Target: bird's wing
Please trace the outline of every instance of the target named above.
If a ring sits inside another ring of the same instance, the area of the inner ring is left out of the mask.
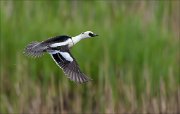
[[[33,42],[29,44],[28,44],[24,50],[24,53],[27,55],[35,57],[39,57],[44,54],[44,51],[45,53],[48,48],[47,45],[45,45],[40,42]]]
[[[45,52],[50,48],[54,47],[56,48],[58,46],[66,45],[68,43],[68,39],[72,38],[70,36],[62,35],[63,36],[58,36],[52,37],[44,41],[40,42],[33,42],[27,45],[25,49],[24,48],[24,53],[27,55],[35,57],[39,57],[45,53],[43,52]]]
[[[57,50],[53,49],[53,52],[51,49],[50,55],[51,55],[53,59],[60,68],[62,68],[62,69],[69,79],[74,81],[78,83],[83,83],[88,81],[91,80],[91,79],[87,77],[84,73],[82,73],[79,67],[79,66],[74,58],[70,52],[67,46],[62,46],[64,47],[61,47]]]

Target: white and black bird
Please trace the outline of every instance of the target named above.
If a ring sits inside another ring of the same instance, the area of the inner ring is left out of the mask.
[[[70,52],[70,48],[83,39],[98,36],[98,35],[90,31],[86,31],[74,37],[66,36],[68,35],[56,36],[41,42],[33,42],[27,45],[27,46],[24,51],[25,54],[30,56],[39,57],[45,53],[49,53],[58,66],[62,69],[69,79],[78,83],[83,83],[88,81],[92,79],[89,78],[82,72],[81,71],[78,64],[75,59]]]

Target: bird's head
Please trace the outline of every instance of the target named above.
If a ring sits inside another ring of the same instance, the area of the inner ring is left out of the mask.
[[[94,37],[99,35],[95,34],[91,31],[85,31],[87,32],[82,32],[80,35],[82,39],[87,38],[89,38]]]

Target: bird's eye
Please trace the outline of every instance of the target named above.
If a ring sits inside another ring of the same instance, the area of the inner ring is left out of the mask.
[[[91,33],[89,33],[89,36],[93,37],[93,34]]]
[[[81,33],[81,34],[85,34],[83,33],[85,32]]]

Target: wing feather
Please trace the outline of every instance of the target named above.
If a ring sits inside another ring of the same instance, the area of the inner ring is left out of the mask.
[[[57,51],[56,49],[56,52],[50,53],[53,59],[60,68],[62,68],[62,69],[69,79],[78,83],[83,83],[88,81],[91,80],[91,79],[87,77],[84,73],[82,73],[79,67],[79,66],[74,58],[71,54],[68,48],[66,48],[66,50],[61,48],[62,50]],[[65,53],[67,54],[64,54]]]

